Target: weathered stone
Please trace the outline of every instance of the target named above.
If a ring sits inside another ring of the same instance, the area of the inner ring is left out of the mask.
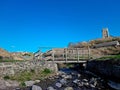
[[[25,85],[27,86],[31,86],[36,83],[35,82],[35,81],[25,81]]]
[[[76,79],[74,81],[73,79],[73,83],[77,84],[80,80]]]
[[[4,80],[0,80],[0,90],[6,90],[7,87]]]
[[[57,85],[55,86],[59,88],[63,86],[61,85],[63,84],[59,83],[54,84]]]
[[[15,90],[22,90],[19,88],[15,88]]]
[[[95,88],[95,85],[91,84],[90,83],[90,87]]]
[[[64,74],[60,76],[63,78],[65,78],[67,76]]]
[[[61,79],[60,82],[62,84],[66,84],[68,82],[64,79]]]
[[[50,87],[47,88],[47,90],[57,90],[55,89],[54,88],[50,86]]]
[[[63,90],[74,90],[73,87],[67,87]]]
[[[77,74],[78,78],[82,75],[81,74]]]
[[[120,90],[120,84],[112,81],[109,81],[108,84],[109,86],[117,90]]]
[[[40,86],[34,85],[32,86],[32,90],[42,90],[42,88]]]
[[[6,81],[5,82],[6,86],[8,87],[12,86],[10,87],[18,87],[19,86],[19,82],[10,80]]]
[[[82,87],[83,86],[83,82],[80,82],[79,81],[78,86]]]
[[[68,79],[72,79],[72,75],[67,75],[63,78]]]
[[[41,81],[39,80],[35,80],[35,83],[39,83]]]
[[[84,82],[88,82],[88,80],[87,79],[83,79]]]

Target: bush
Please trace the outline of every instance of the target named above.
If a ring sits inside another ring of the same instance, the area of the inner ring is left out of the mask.
[[[7,75],[5,76],[4,77],[5,80],[7,80],[11,78]]]
[[[47,74],[51,73],[51,70],[47,68],[45,68],[42,72],[42,73]]]
[[[23,87],[25,87],[27,85],[23,82],[22,81],[20,85]]]

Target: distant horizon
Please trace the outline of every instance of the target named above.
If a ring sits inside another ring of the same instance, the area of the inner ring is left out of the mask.
[[[0,38],[0,47],[5,49],[11,52],[22,51],[35,52],[41,47],[47,46],[48,47],[67,47],[68,43],[71,42],[75,42],[88,41],[94,39],[101,38],[102,36],[102,28],[108,28],[111,35],[114,36],[120,36],[120,1],[118,0],[88,0],[33,0],[1,0],[0,3]]]

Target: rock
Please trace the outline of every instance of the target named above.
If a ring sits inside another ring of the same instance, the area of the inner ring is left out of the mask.
[[[63,90],[75,90],[71,87],[67,87]]]
[[[0,80],[0,90],[6,90],[7,87],[4,80]]]
[[[71,75],[74,75],[72,76],[77,75],[75,73],[71,72]]]
[[[60,82],[62,84],[66,84],[68,82],[64,79],[61,79]]]
[[[72,75],[67,75],[63,78],[68,79],[72,79]]]
[[[112,82],[114,81],[109,81],[108,84],[109,86],[117,90],[120,90],[120,83]]]
[[[83,82],[80,82],[79,81],[78,86],[82,87],[83,86]]]
[[[95,81],[94,83],[95,87],[97,85],[97,81]]]
[[[95,86],[96,88],[97,83],[97,79],[95,78],[91,78],[89,82],[90,86],[94,88]]]
[[[82,75],[81,74],[77,74],[78,78]]]
[[[73,79],[73,83],[77,84],[80,80],[76,79],[74,81]]]
[[[83,82],[83,85],[88,86],[89,86],[89,83],[87,82]]]
[[[18,87],[19,85],[20,84],[16,81],[7,80],[9,81],[5,81],[6,86],[9,87]]]
[[[35,80],[35,83],[39,83],[41,81],[39,80]]]
[[[65,78],[67,76],[64,74],[60,76],[63,78]]]
[[[95,85],[91,84],[90,83],[90,87],[95,88]]]
[[[22,90],[19,88],[15,88],[15,90]]]
[[[36,83],[35,82],[35,81],[25,81],[25,85],[27,86],[31,86]]]
[[[63,84],[59,83],[54,84],[59,88],[63,86],[61,85]]]
[[[42,90],[42,88],[40,86],[34,85],[32,86],[32,90]]]
[[[57,90],[55,89],[54,88],[50,86],[50,87],[47,88],[47,90]]]
[[[83,82],[88,82],[88,80],[87,79],[83,79]]]
[[[11,85],[9,82],[5,81],[6,86],[8,87],[12,86]]]

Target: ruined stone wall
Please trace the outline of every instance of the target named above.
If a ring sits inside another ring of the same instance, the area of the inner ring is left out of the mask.
[[[52,62],[38,61],[27,61],[23,62],[18,62],[12,63],[14,62],[8,62],[0,63],[0,77],[7,75],[15,75],[13,74],[19,73],[23,71],[37,70],[41,70],[45,68],[48,68],[49,69],[57,72],[57,64],[56,64]]]

